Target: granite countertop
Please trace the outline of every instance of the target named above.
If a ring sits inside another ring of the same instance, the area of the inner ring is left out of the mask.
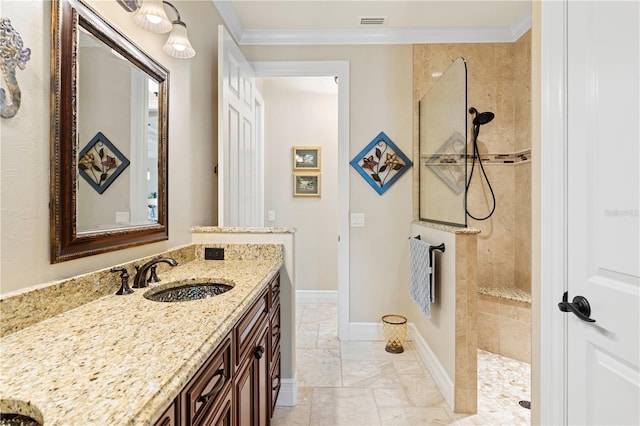
[[[206,360],[281,266],[281,260],[195,260],[173,268],[159,263],[158,274],[163,281],[150,287],[195,279],[231,283],[235,285],[233,289],[214,298],[176,303],[153,302],[142,297],[148,289],[136,289],[135,293],[125,296],[110,295],[58,315],[4,337],[0,341],[0,399],[29,402],[40,410],[46,425],[152,425]]]
[[[206,226],[194,226],[192,229],[192,233],[231,233],[238,234],[236,233],[257,234],[270,234],[295,233],[297,228],[289,227],[228,227]]]

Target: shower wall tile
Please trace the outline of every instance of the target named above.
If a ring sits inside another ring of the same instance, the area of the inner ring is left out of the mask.
[[[475,413],[477,409],[476,403],[477,399],[477,346],[478,342],[477,317],[477,253],[476,234],[456,234],[456,284],[455,363],[455,384],[454,407],[456,412],[467,413]]]
[[[516,203],[515,252],[515,287],[528,292],[531,291],[531,188],[531,162],[516,164],[515,169],[516,188],[518,189],[515,194]]]
[[[508,300],[502,300],[499,305],[500,309],[499,314],[502,317],[528,323],[531,324],[531,311],[530,304],[523,302],[514,301]]]
[[[531,355],[531,323],[502,317],[500,319],[500,354],[507,357],[530,363]]]
[[[477,308],[479,313],[485,314],[489,314],[495,316],[500,316],[500,303],[493,298],[482,294],[478,294]]]
[[[478,348],[494,353],[521,361],[530,363],[531,357],[531,310],[530,303],[512,300],[505,297],[501,297],[478,294]]]
[[[512,164],[487,164],[485,168],[496,194],[498,206],[493,217],[483,222],[468,219],[468,226],[482,229],[478,239],[478,269],[477,273],[479,285],[490,287],[516,287],[530,292],[531,223],[530,178],[530,164],[523,166],[513,159],[518,152],[530,150],[531,144],[531,35],[529,31],[514,43],[462,43],[414,45],[414,158],[417,158],[419,133],[418,101],[438,79],[431,74],[445,71],[460,55],[466,59],[468,72],[468,105],[476,107],[479,111],[492,111],[497,115],[492,122],[482,128],[478,141],[480,152],[486,155],[507,154]],[[480,215],[489,211],[490,194],[485,184],[479,184],[477,169],[469,192],[468,205],[470,211]],[[414,168],[414,217],[418,218],[418,168]],[[468,141],[471,141],[471,116],[469,116],[469,130]]]
[[[493,315],[481,312],[478,312],[478,321],[481,325],[478,331],[478,347],[484,350],[494,353],[499,354],[500,352],[499,323],[499,315]]]

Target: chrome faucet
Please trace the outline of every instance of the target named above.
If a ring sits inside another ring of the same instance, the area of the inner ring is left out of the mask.
[[[160,263],[166,263],[172,266],[177,266],[178,262],[171,258],[163,257],[158,257],[149,261],[140,267],[136,267],[136,274],[134,280],[133,288],[144,288],[148,286],[147,273],[151,267]]]

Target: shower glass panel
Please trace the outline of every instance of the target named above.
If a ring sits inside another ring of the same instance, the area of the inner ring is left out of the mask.
[[[439,78],[419,102],[419,216],[420,220],[462,227],[466,227],[466,181],[467,169],[466,165],[467,139],[467,78],[466,63],[463,58],[458,58]]]

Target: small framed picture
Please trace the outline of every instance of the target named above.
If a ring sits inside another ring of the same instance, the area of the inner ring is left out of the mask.
[[[293,173],[293,197],[321,197],[321,173]]]
[[[315,170],[319,171],[321,167],[321,147],[305,146],[293,146],[293,171],[308,170]]]

